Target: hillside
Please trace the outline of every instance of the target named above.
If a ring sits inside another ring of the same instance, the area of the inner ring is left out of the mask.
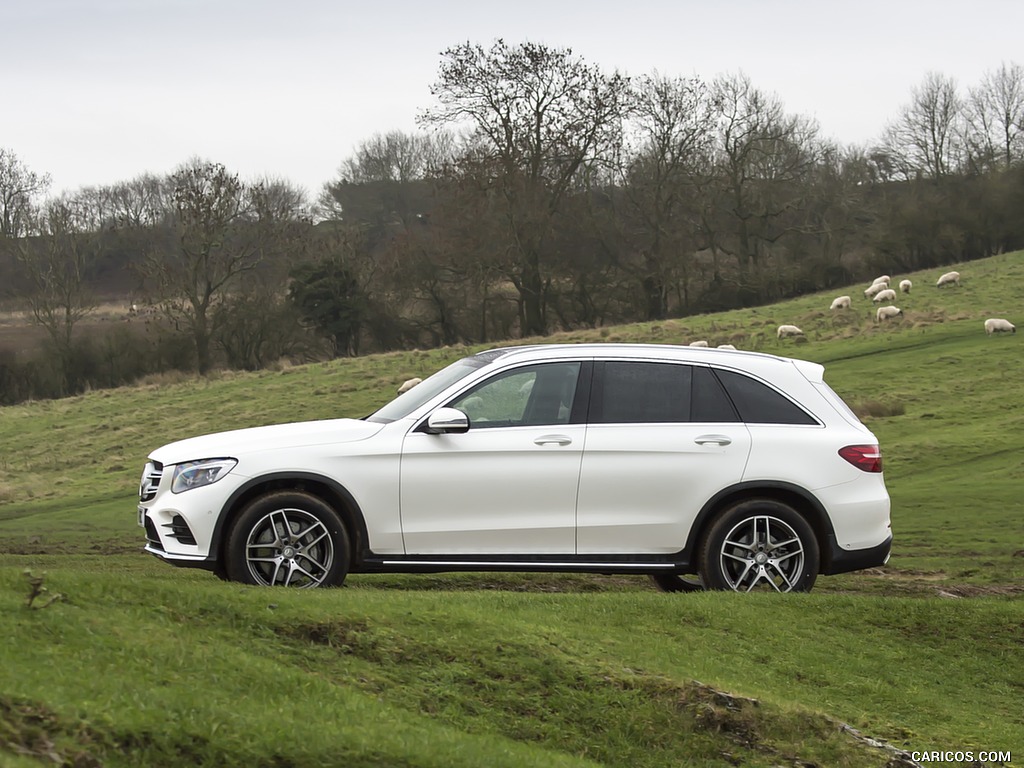
[[[298,595],[221,583],[208,573],[173,569],[139,553],[142,538],[133,520],[138,476],[149,449],[200,432],[291,420],[364,415],[388,400],[402,379],[430,373],[468,350],[416,351],[199,380],[154,380],[137,387],[0,409],[0,610],[9,619],[0,653],[0,765],[182,765],[650,765],[886,765],[893,755],[854,737],[841,723],[908,750],[1001,750],[1024,756],[1024,724],[1019,705],[1024,686],[1024,516],[1024,416],[1016,406],[1024,394],[1023,336],[986,336],[981,323],[992,315],[1020,323],[1024,252],[961,265],[962,286],[936,290],[937,271],[910,275],[915,289],[897,300],[905,316],[879,325],[861,286],[850,286],[853,310],[829,312],[832,295],[819,294],[768,307],[555,336],[550,341],[711,341],[825,363],[827,381],[865,418],[882,443],[896,539],[890,565],[865,573],[820,579],[812,595],[661,595],[640,578],[511,575],[351,576],[345,589]],[[27,609],[26,568],[63,600]],[[777,340],[774,328],[792,322],[807,332],[804,340]]]

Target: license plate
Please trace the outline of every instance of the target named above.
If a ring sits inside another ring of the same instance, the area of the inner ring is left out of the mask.
[[[141,527],[145,527],[145,521],[146,509],[140,506],[138,509],[138,525]]]

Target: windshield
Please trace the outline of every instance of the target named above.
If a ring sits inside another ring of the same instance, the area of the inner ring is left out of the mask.
[[[412,412],[456,382],[488,364],[492,360],[480,355],[459,360],[434,374],[396,398],[366,418],[367,421],[382,423],[387,423],[404,418]]]

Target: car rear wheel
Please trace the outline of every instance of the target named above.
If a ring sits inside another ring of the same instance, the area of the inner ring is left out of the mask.
[[[336,512],[318,497],[295,491],[282,491],[259,497],[248,505],[235,521],[228,539],[226,572],[231,580],[255,585],[306,588],[341,585],[347,575],[349,564],[349,541],[344,525]]]
[[[703,583],[699,575],[686,574],[654,573],[649,576],[659,590],[665,592],[690,592],[703,591],[704,587]]]
[[[701,548],[701,576],[705,585],[711,589],[744,592],[757,591],[802,592],[810,591],[817,577],[820,556],[818,543],[811,527],[804,517],[787,504],[769,499],[757,499],[741,502],[726,510],[708,530]]]

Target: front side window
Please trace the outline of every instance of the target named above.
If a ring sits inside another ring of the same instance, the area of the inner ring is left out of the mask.
[[[500,373],[478,385],[447,405],[469,415],[471,428],[482,428],[566,424],[570,421],[580,370],[580,362],[566,362],[527,366]]]

